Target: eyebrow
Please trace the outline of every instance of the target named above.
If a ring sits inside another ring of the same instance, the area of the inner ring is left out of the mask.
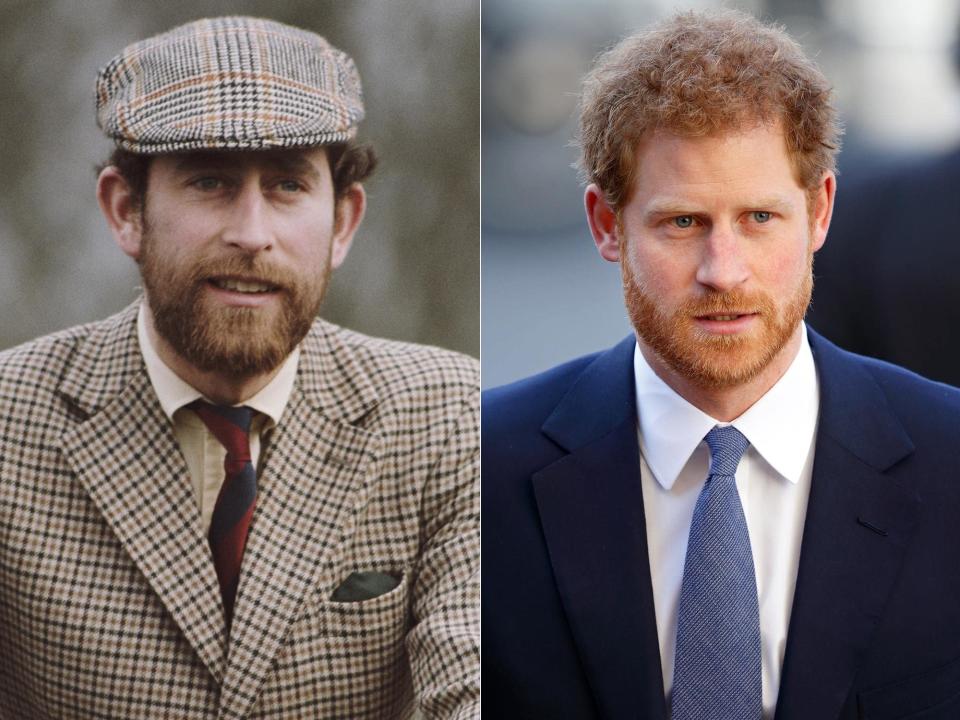
[[[235,170],[240,168],[249,162],[250,153],[244,153],[243,158],[239,154],[229,153],[196,152],[183,154],[177,161],[174,167],[176,173],[186,173],[212,167]],[[303,155],[299,153],[266,151],[253,161],[261,163],[270,169],[281,173],[311,178],[315,180],[319,178],[320,174],[316,167]]]

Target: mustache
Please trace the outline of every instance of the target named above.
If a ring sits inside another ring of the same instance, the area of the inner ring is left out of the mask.
[[[294,284],[294,279],[289,272],[264,259],[259,255],[255,256],[245,255],[231,255],[218,258],[204,258],[197,261],[191,269],[190,278],[195,284],[203,283],[213,278],[224,278],[229,277],[260,281],[277,287],[281,289],[288,289]]]
[[[703,296],[686,300],[679,309],[679,314],[686,316],[698,316],[716,314],[773,314],[775,310],[775,305],[772,299],[765,294],[756,292],[750,293],[738,289],[726,292],[712,292]]]

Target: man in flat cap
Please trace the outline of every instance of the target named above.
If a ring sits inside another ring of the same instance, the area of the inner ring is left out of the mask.
[[[580,131],[587,222],[601,257],[620,265],[625,303],[634,332],[614,347],[490,392],[483,404],[484,709],[493,717],[580,720],[891,720],[960,718],[960,392],[888,364],[842,351],[803,325],[811,295],[813,255],[826,241],[836,189],[835,164],[839,131],[828,81],[786,33],[740,12],[680,13],[625,39],[601,57],[583,85]]]
[[[418,713],[429,718],[478,718],[478,386],[476,361],[449,352],[365,337],[316,319],[329,274],[342,263],[365,210],[363,180],[373,168],[373,153],[353,140],[363,112],[359,78],[349,57],[312,33],[266,20],[232,17],[200,20],[130,46],[99,73],[96,117],[117,148],[98,178],[97,197],[116,242],[140,267],[145,293],[142,300],[109,319],[58,333],[0,353],[0,718],[396,718]]]

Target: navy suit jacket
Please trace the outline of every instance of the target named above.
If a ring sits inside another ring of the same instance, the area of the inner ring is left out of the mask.
[[[632,357],[632,336],[606,352],[573,361],[535,377],[485,393],[483,408],[483,688],[485,712],[496,719],[663,719],[667,717],[652,596],[639,465]],[[777,720],[960,718],[960,392],[888,364],[846,353],[812,332],[808,333],[820,381],[820,411],[812,481],[776,715]]]

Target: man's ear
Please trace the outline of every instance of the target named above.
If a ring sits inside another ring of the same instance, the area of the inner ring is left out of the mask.
[[[355,234],[363,218],[366,207],[366,196],[363,187],[358,183],[353,183],[336,201],[334,232],[332,239],[331,256],[331,266],[334,270],[339,267],[346,258]]]
[[[585,190],[584,201],[589,227],[600,255],[606,260],[612,262],[620,262],[620,255],[619,231],[616,212],[610,206],[602,190],[595,184],[591,183]]]
[[[116,242],[123,252],[135,260],[139,260],[143,233],[141,208],[133,202],[133,195],[129,184],[115,166],[107,166],[100,173],[97,184],[97,201]]]
[[[815,197],[812,218],[812,235],[811,239],[813,252],[819,250],[823,245],[826,239],[832,215],[836,192],[836,175],[828,170],[823,176]]]

